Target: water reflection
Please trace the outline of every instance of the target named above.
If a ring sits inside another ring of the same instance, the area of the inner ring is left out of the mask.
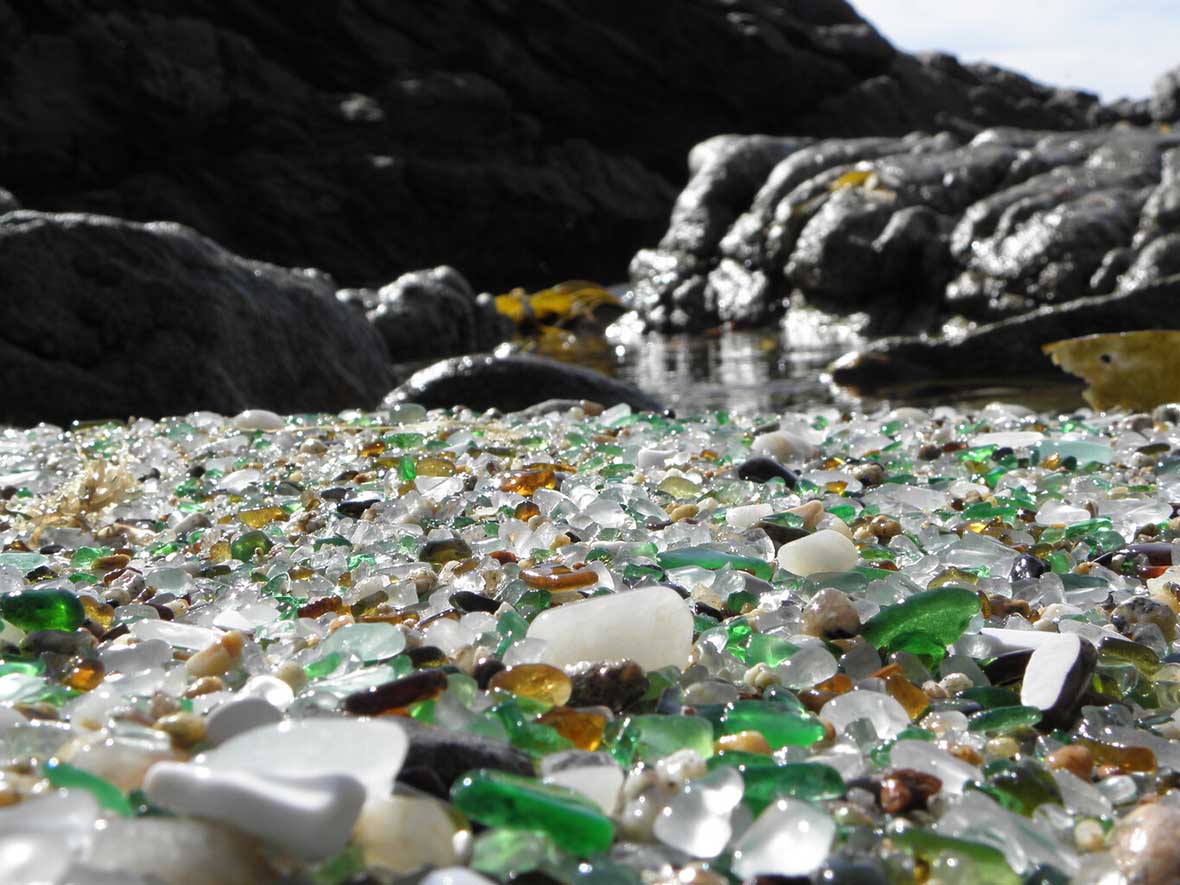
[[[1040,411],[1068,411],[1082,407],[1081,386],[1075,379],[984,378],[898,387],[874,398],[858,398],[828,382],[825,370],[836,358],[864,343],[853,326],[833,330],[830,323],[809,328],[810,318],[803,317],[800,324],[789,324],[781,330],[742,331],[722,330],[702,335],[621,334],[612,328],[614,374],[658,395],[681,414],[724,408],[765,415],[793,408],[832,404],[867,409],[883,404],[931,406],[941,404],[963,407],[979,406],[994,401],[1015,402]]]
[[[660,396],[679,412],[688,413],[724,408],[763,414],[813,402],[833,402],[833,393],[820,377],[824,367],[843,351],[837,350],[796,353],[786,351],[782,336],[767,332],[726,331],[708,335],[670,335],[650,334],[619,347],[616,375]]]

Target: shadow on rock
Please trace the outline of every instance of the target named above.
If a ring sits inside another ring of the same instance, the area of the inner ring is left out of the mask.
[[[64,424],[76,419],[140,416],[155,417],[208,409],[229,415],[249,407],[282,412],[337,411],[349,407],[374,407],[393,382],[384,345],[364,317],[337,301],[332,280],[318,271],[289,269],[241,258],[185,227],[170,223],[139,224],[101,216],[14,211],[0,217],[0,273],[5,297],[0,298],[0,381],[4,389],[0,420],[20,424],[48,421]]]

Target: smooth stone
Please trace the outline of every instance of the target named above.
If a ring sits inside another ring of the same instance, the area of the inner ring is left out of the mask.
[[[812,534],[786,544],[779,548],[777,558],[779,566],[794,574],[804,577],[818,573],[848,571],[856,566],[858,559],[856,547],[849,538],[832,529],[820,529]]]
[[[1034,650],[1029,660],[1021,690],[1021,705],[1043,710],[1042,728],[1068,727],[1087,689],[1097,663],[1098,653],[1093,644],[1074,633],[1062,634],[1048,634],[1055,636],[1057,641],[1042,644]]]
[[[247,431],[275,431],[282,430],[285,426],[285,421],[283,417],[272,411],[261,409],[247,409],[234,416],[231,420],[231,424],[237,429]]]
[[[398,874],[407,874],[424,867],[442,867],[459,861],[453,839],[457,828],[455,819],[449,812],[449,807],[435,798],[429,797],[395,795],[391,797],[375,799],[366,804],[356,825],[355,841],[364,852],[366,863],[382,866]]]
[[[286,710],[294,700],[294,691],[288,683],[277,677],[267,674],[263,674],[250,677],[237,694],[238,698],[260,698],[266,701],[279,710]]]
[[[86,870],[103,871],[117,876],[115,882],[142,881],[172,885],[254,885],[275,880],[276,874],[265,861],[263,852],[257,840],[227,827],[197,819],[151,816],[136,818],[108,818],[100,837],[92,840],[83,860]],[[82,878],[76,885],[89,885],[88,880]]]
[[[193,650],[203,649],[217,642],[225,635],[223,631],[187,624],[178,623],[174,621],[150,620],[145,619],[132,623],[129,628],[131,635],[142,641],[159,639],[167,642],[170,646]]]
[[[530,757],[506,743],[466,732],[452,731],[406,719],[403,726],[410,742],[401,772],[401,779],[409,780],[419,773],[429,773],[430,783],[434,784],[440,798],[449,799],[449,789],[453,783],[471,769],[492,769],[525,776],[534,775],[534,764]]]
[[[1062,634],[1033,629],[1025,630],[983,627],[980,631],[980,635],[987,637],[995,644],[989,652],[989,656],[996,656],[1012,652],[1034,651],[1044,645],[1057,642]]]
[[[670,799],[654,822],[653,833],[661,843],[697,858],[715,858],[724,850],[732,834],[730,814],[741,801],[744,790],[742,775],[734,768],[722,767],[702,777],[691,781],[676,795]]]
[[[765,483],[775,479],[782,479],[787,489],[794,489],[798,482],[798,475],[774,458],[762,456],[750,458],[739,465],[736,472],[739,479],[760,483]]]
[[[104,649],[100,656],[108,676],[114,673],[133,673],[160,667],[172,659],[172,645],[163,639],[142,639],[134,645],[121,648]]]
[[[70,846],[89,836],[99,815],[99,806],[94,796],[86,791],[77,790],[68,792],[52,792],[42,796],[31,797],[22,802],[0,808],[0,832],[6,835],[15,834],[51,835],[56,839],[59,846]]]
[[[616,761],[608,754],[575,750],[548,755],[541,760],[542,783],[558,785],[570,789],[587,797],[601,808],[606,815],[613,815],[618,804],[625,777],[624,773]]]
[[[71,864],[71,852],[63,851],[59,841],[51,834],[14,834],[0,836],[0,881],[14,885],[35,885],[60,882]]]
[[[758,435],[753,440],[750,448],[751,454],[768,456],[782,463],[805,461],[813,457],[817,451],[815,446],[798,435],[779,430]]]
[[[356,778],[342,774],[314,774],[306,775],[259,773],[242,770],[217,770],[194,764],[164,762],[152,767],[144,783],[145,796],[155,805],[178,814],[195,816],[225,823],[266,840],[299,857],[309,859],[326,857],[342,849],[348,840],[365,800],[365,787]]]
[[[263,697],[235,697],[234,699],[215,708],[206,718],[206,737],[210,744],[217,745],[252,729],[282,721],[283,713]]]
[[[1180,829],[1180,809],[1162,801],[1138,807],[1117,824],[1112,841],[1112,853],[1128,882],[1145,885],[1163,885],[1180,881],[1180,839],[1175,838]]]
[[[1044,434],[1036,431],[1001,431],[975,434],[967,441],[970,447],[994,446],[999,447],[1008,447],[1014,449],[1033,446],[1045,439]]]
[[[937,777],[942,783],[943,792],[961,794],[965,784],[972,781],[983,781],[983,775],[978,768],[925,741],[913,739],[904,739],[896,742],[890,750],[890,765],[895,768],[911,769]]]
[[[654,468],[663,467],[667,460],[676,454],[676,449],[662,449],[646,447],[639,450],[637,458],[637,465],[640,470],[650,470]]]
[[[433,871],[421,881],[421,885],[496,885],[495,881],[466,868],[460,867],[451,867]]]
[[[901,704],[888,694],[865,690],[855,690],[836,697],[823,706],[820,716],[834,727],[838,736],[847,726],[860,719],[868,719],[872,724],[879,738],[884,741],[892,738],[910,725],[910,718]]]
[[[197,757],[194,762],[215,771],[243,771],[261,775],[290,776],[349,775],[361,782],[371,796],[388,796],[407,753],[410,740],[400,724],[384,720],[329,718],[317,718],[287,721],[252,729]]]
[[[527,638],[546,640],[547,646],[541,657],[542,662],[562,667],[586,661],[633,660],[647,671],[673,666],[683,669],[688,663],[692,643],[693,617],[687,604],[672,588],[657,586],[627,591],[567,604],[544,611],[533,620],[527,632]]]
[[[780,799],[765,809],[738,841],[734,849],[732,870],[744,879],[760,876],[807,876],[820,867],[826,859],[837,830],[831,818],[818,807],[806,801],[794,799]]]
[[[760,520],[774,512],[773,507],[768,504],[749,504],[729,508],[725,514],[727,525],[737,531],[743,531],[756,523]]]

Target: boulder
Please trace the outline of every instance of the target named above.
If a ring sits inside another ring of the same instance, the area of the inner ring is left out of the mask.
[[[494,408],[505,412],[518,411],[548,400],[589,400],[608,407],[620,403],[626,403],[636,410],[659,411],[664,408],[656,399],[632,385],[609,377],[596,371],[546,358],[527,355],[496,356],[478,355],[445,360],[418,371],[387,396],[383,408],[402,402],[416,402],[428,408],[442,408],[463,405],[478,411]]]
[[[1173,273],[1170,247],[1152,244],[1179,231],[1180,135],[1127,127],[1062,134],[1008,127],[984,131],[965,142],[952,132],[892,139],[826,139],[810,143],[753,136],[707,141],[697,149],[705,158],[671,214],[668,230],[656,249],[640,251],[630,265],[636,306],[650,329],[698,330],[718,325],[758,326],[777,318],[798,294],[810,305],[835,315],[868,314],[867,334],[929,332],[955,314],[985,323],[1087,295],[1108,293]]]
[[[399,363],[488,350],[512,334],[513,328],[509,320],[497,312],[493,297],[486,293],[476,295],[464,277],[452,267],[442,266],[433,269],[410,272],[378,290],[341,290],[337,297],[364,310],[367,317],[384,341],[392,360]]]
[[[0,410],[0,421],[29,424],[44,420],[64,424],[76,419],[181,414],[199,409],[232,414],[251,407],[284,412],[335,411],[350,407],[373,407],[393,382],[383,343],[365,319],[338,301],[331,280],[319,271],[287,269],[239,257],[190,229],[174,223],[141,224],[93,215],[44,213],[22,210],[0,215],[0,380],[6,392]]]
[[[962,388],[965,381],[991,382],[1011,378],[1063,377],[1041,349],[1045,343],[1083,335],[1137,330],[1174,328],[1176,305],[1180,303],[1180,276],[1172,276],[1161,281],[1119,293],[1081,298],[1062,305],[1047,305],[1030,312],[976,328],[959,338],[895,337],[880,340],[864,350],[848,354],[831,368],[833,382],[867,395],[896,385],[931,384]]]
[[[1095,96],[1053,90],[996,67],[960,64],[950,56],[899,53],[843,0],[604,2],[597,0],[392,0],[380,3],[177,0],[119,3],[104,0],[0,0],[0,164],[22,205],[42,210],[98,212],[138,220],[166,219],[187,224],[238,252],[286,266],[321,266],[347,287],[376,287],[411,269],[450,263],[493,292],[519,285],[534,289],[564,278],[621,279],[635,250],[657,240],[684,174],[683,158],[693,144],[721,132],[792,132],[820,136],[900,135],[916,129],[946,129],[966,138],[988,125],[1059,129],[1084,127]]]

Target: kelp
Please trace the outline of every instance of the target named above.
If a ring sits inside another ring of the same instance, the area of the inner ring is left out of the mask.
[[[1180,330],[1144,330],[1106,334],[1095,334],[1047,343],[1041,349],[1064,371],[1082,378],[1089,385],[1082,395],[1095,410],[1121,407],[1132,410],[1146,410],[1162,403],[1180,401]]]

